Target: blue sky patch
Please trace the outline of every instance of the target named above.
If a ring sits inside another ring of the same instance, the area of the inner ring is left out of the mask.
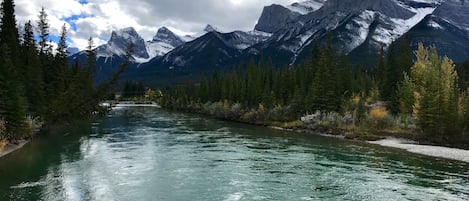
[[[88,17],[90,17],[82,14],[80,15],[74,15],[60,19],[63,20],[67,22],[71,25],[71,29],[75,31],[77,31],[76,21],[79,19]]]
[[[88,4],[88,0],[79,0],[79,3],[83,5],[84,5]]]

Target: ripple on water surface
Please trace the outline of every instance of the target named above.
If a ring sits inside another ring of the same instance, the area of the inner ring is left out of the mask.
[[[469,164],[412,154],[399,150],[352,142],[315,136],[308,136],[214,120],[184,114],[170,113],[155,108],[123,108],[111,112],[110,116],[98,124],[92,125],[91,133],[69,143],[47,144],[28,147],[18,153],[27,156],[29,165],[19,164],[21,168],[11,167],[9,174],[14,174],[4,188],[0,188],[1,196],[16,200],[202,200],[386,200],[469,200]],[[5,165],[0,159],[0,177],[7,177],[4,169]],[[42,160],[30,160],[36,157]],[[47,154],[47,161],[42,157]]]

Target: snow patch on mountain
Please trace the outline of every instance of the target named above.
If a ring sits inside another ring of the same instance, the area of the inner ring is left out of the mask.
[[[365,11],[361,13],[358,17],[354,18],[350,23],[346,25],[346,29],[349,31],[352,36],[353,39],[347,42],[348,45],[346,47],[345,52],[349,52],[351,51],[365,42],[369,34],[369,30],[372,23],[375,19],[376,14],[374,11],[366,10]]]
[[[224,40],[228,45],[233,47],[239,50],[243,50],[248,48],[254,45],[267,40],[272,34],[254,30],[254,31],[245,32],[241,31],[236,31],[229,33],[224,34]]]
[[[414,2],[425,3],[432,4],[436,4],[434,3],[441,4],[439,3],[446,1],[444,0],[412,0]]]
[[[372,37],[373,40],[383,45],[387,46],[400,37],[406,33],[413,27],[423,20],[426,16],[432,14],[436,8],[430,7],[424,8],[409,8],[415,15],[407,19],[389,18],[391,27],[381,25],[377,27]]]
[[[134,28],[129,27],[123,29],[117,30],[112,32],[111,37],[107,44],[97,47],[97,58],[103,57],[107,59],[107,58],[115,56],[124,57],[126,54],[127,49],[132,43],[134,47],[132,57],[136,60],[134,61],[148,59],[149,57],[144,39],[136,32]]]
[[[253,30],[246,32],[250,35],[254,36],[258,36],[267,37],[267,38],[272,36],[274,34],[270,33],[269,33],[261,31],[256,30]]]
[[[226,33],[223,30],[210,24],[207,24],[205,28],[203,30],[191,35],[186,35],[180,38],[184,41],[187,42],[188,42],[192,41],[208,33],[213,32]]]
[[[427,21],[429,22],[427,23],[429,27],[431,27],[435,29],[444,29],[442,26],[433,20],[429,20],[431,21]]]
[[[146,62],[156,57],[161,57],[175,48],[185,43],[182,38],[178,36],[165,27],[163,27],[159,29],[157,33],[151,41],[147,41],[146,44],[146,48],[149,55],[149,58],[145,60],[141,60],[141,62]]]
[[[130,42],[135,44],[138,43],[141,38],[133,27],[128,27],[115,31],[114,34],[116,35],[122,39],[123,39]]]
[[[386,29],[380,28],[380,30],[384,33],[380,36],[374,37],[375,40],[383,43],[387,45],[391,44],[390,43],[409,31],[410,29],[420,22],[428,15],[432,14],[435,10],[437,8],[433,8],[432,7],[428,8],[420,8],[416,9],[414,8],[410,8],[411,11],[415,13],[415,15],[409,19],[405,19],[391,18],[391,21],[394,22],[393,25],[393,29]],[[389,32],[387,33],[384,32]]]
[[[309,0],[305,1],[294,3],[286,7],[289,9],[294,12],[300,13],[300,14],[304,15],[315,11],[319,9],[323,6],[325,1],[323,0]]]
[[[175,47],[167,43],[161,42],[147,42],[147,50],[150,56],[150,58],[154,58],[160,56],[162,56],[167,53],[174,49]]]
[[[217,28],[219,27],[214,27],[213,25],[209,24],[207,24],[203,31],[207,33],[210,32],[220,32],[220,33],[222,32],[221,29]]]
[[[465,33],[469,36],[469,2],[464,0],[446,0],[437,8],[433,14],[438,17],[446,21],[459,29],[463,30],[464,31],[468,31]]]

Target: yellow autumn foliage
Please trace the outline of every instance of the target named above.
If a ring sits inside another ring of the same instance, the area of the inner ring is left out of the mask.
[[[384,119],[388,114],[388,112],[385,107],[379,106],[371,109],[369,113],[370,113],[370,117],[375,121],[380,121]]]
[[[0,140],[0,154],[2,152],[7,144],[7,141],[5,140]]]

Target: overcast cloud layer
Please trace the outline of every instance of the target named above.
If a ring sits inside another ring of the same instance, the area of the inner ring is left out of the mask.
[[[16,12],[18,23],[22,26],[27,20],[31,20],[35,23],[40,10],[43,6],[47,11],[52,34],[56,36],[64,22],[69,29],[70,46],[82,49],[86,46],[87,40],[90,36],[96,38],[95,42],[99,45],[105,42],[113,30],[132,26],[141,34],[144,39],[149,40],[154,36],[158,28],[165,26],[180,35],[199,32],[204,28],[206,24],[211,24],[223,30],[229,31],[238,30],[252,30],[261,14],[263,6],[269,5],[274,3],[284,5],[290,4],[296,0],[16,0]]]

